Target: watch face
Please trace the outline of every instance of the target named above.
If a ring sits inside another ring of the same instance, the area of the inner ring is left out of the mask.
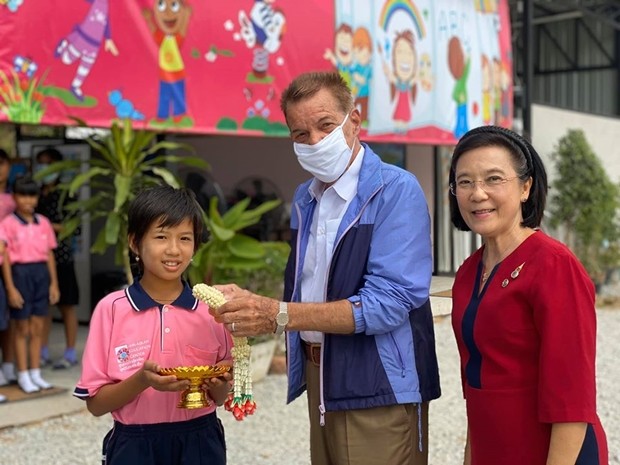
[[[279,325],[284,325],[288,324],[288,322],[289,318],[287,313],[278,313],[276,317],[276,323]]]

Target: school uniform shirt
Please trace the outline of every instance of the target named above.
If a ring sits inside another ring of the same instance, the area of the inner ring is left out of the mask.
[[[25,264],[47,262],[49,257],[49,252],[57,247],[56,236],[49,220],[40,214],[34,214],[33,222],[29,222],[14,211],[0,223],[7,242],[7,248],[10,264]]]
[[[187,282],[181,295],[171,305],[162,305],[155,302],[137,281],[127,289],[110,293],[98,303],[93,313],[82,361],[82,373],[74,392],[75,396],[85,400],[96,395],[103,386],[120,382],[128,378],[143,367],[146,360],[153,360],[163,368],[172,368],[180,366],[213,365],[222,361],[232,361],[231,351],[232,341],[230,334],[210,315],[207,305],[195,299]],[[127,404],[111,413],[114,419],[124,424],[147,424],[186,421],[211,413],[216,409],[215,404],[201,409],[190,409],[176,408],[182,392],[162,392],[149,387]]]
[[[0,221],[10,214],[15,210],[15,204],[13,196],[11,193],[1,192],[0,195]]]
[[[549,448],[552,423],[586,422],[587,429],[577,465],[608,465],[608,455],[606,438],[596,411],[596,388],[595,365],[596,335],[595,293],[593,284],[583,267],[566,246],[539,231],[531,235],[513,252],[493,269],[482,291],[478,293],[482,270],[482,248],[465,261],[457,272],[453,288],[452,322],[460,355],[463,388],[466,404],[473,465],[545,465]]]
[[[1,221],[0,223],[0,242],[2,242],[4,244],[4,248],[6,248],[6,242],[7,242],[5,233],[4,232]],[[4,251],[0,253],[0,264],[1,266],[4,260]],[[1,275],[0,278],[1,280]]]

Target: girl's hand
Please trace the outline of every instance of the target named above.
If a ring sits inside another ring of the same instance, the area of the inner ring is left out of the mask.
[[[218,377],[210,378],[206,379],[203,384],[202,387],[216,403],[219,406],[223,404],[232,388],[233,378],[233,374],[231,370]],[[232,361],[222,361],[217,364],[218,366],[223,365],[232,365]]]
[[[59,302],[60,294],[59,289],[57,285],[50,285],[49,290],[49,301],[50,305],[54,305]]]
[[[18,309],[22,309],[24,304],[24,300],[20,292],[15,287],[11,287],[13,288],[7,289],[7,294],[8,300],[10,307]]]
[[[182,391],[188,389],[190,385],[190,381],[186,379],[179,380],[173,375],[160,375],[159,372],[162,368],[155,362],[147,359],[142,369],[142,379],[145,384],[159,391]]]

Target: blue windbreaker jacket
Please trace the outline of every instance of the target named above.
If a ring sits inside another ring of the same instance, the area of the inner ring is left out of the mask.
[[[321,400],[323,408],[327,411],[369,408],[396,404],[425,402],[440,397],[440,391],[433,322],[429,298],[429,292],[432,269],[429,214],[423,191],[414,175],[397,167],[385,163],[364,143],[365,153],[360,173],[357,194],[346,211],[337,233],[330,265],[325,301],[347,299],[352,302],[355,321],[355,333],[349,335],[325,334],[322,350]],[[311,222],[316,202],[308,192],[310,180],[298,187],[295,194],[291,218],[291,251],[285,275],[284,301],[300,301],[300,281]],[[288,402],[292,401],[305,391],[305,359],[299,332],[287,332]]]

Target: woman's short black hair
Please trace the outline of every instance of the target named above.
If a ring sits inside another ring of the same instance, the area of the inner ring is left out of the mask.
[[[521,205],[523,219],[521,226],[535,228],[540,226],[542,220],[545,207],[548,188],[546,171],[539,155],[530,143],[517,133],[499,126],[483,126],[468,131],[458,142],[453,152],[449,176],[449,183],[454,183],[456,166],[459,159],[466,152],[483,147],[501,147],[507,150],[511,155],[515,169],[519,178],[525,183],[531,176],[532,182],[528,199]],[[449,199],[452,224],[458,229],[464,231],[470,231],[459,210],[455,195],[450,195]]]
[[[128,212],[128,234],[132,239],[135,246],[139,247],[141,242],[148,230],[155,221],[159,227],[171,227],[176,226],[186,220],[190,220],[193,225],[194,237],[194,251],[196,251],[203,240],[203,232],[204,224],[202,214],[203,212],[192,191],[186,188],[175,188],[165,185],[142,190],[131,203]]]
[[[16,178],[12,186],[12,191],[14,195],[31,196],[39,196],[41,191],[39,184],[29,175],[23,175]]]

